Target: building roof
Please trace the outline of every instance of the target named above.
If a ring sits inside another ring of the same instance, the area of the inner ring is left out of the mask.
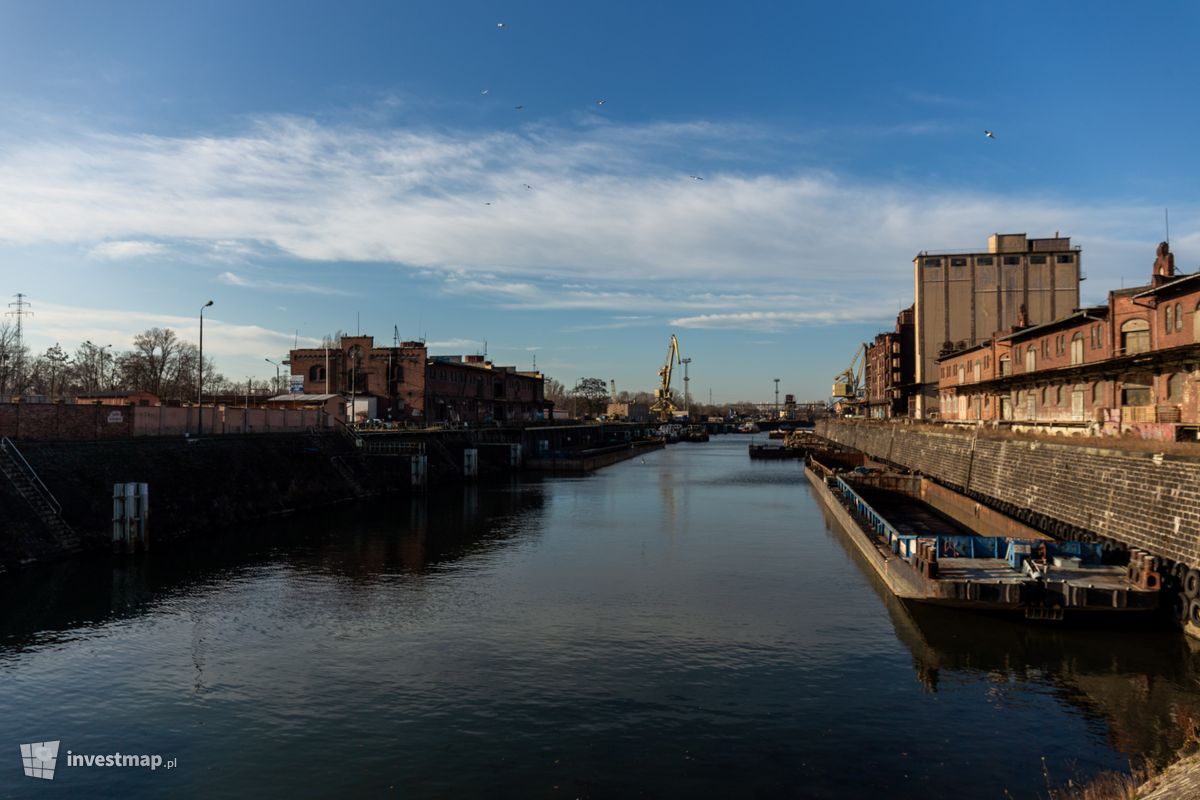
[[[944,356],[939,356],[934,362],[940,362],[966,354],[992,345],[992,340],[988,339],[981,342],[975,345],[956,350],[948,353]]]
[[[1200,277],[1200,272],[1176,277],[1176,279],[1156,286],[1152,286],[1145,290],[1133,295],[1136,298],[1154,295],[1165,291],[1169,289],[1186,288],[1192,288],[1187,286],[1181,286],[1181,284],[1195,283]]]
[[[338,398],[342,395],[334,394],[283,394],[274,397],[268,398],[266,402],[298,402],[323,403],[333,398]]]
[[[1071,314],[1045,323],[1021,329],[1007,335],[997,337],[997,341],[1015,340],[1034,335],[1040,335],[1054,329],[1067,326],[1083,319],[1100,320],[1107,320],[1108,306],[1095,306],[1076,310]]]

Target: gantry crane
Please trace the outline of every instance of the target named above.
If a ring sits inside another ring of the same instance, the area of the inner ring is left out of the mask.
[[[655,392],[656,401],[650,410],[657,413],[661,422],[666,423],[671,422],[674,412],[677,410],[671,401],[670,383],[671,379],[673,364],[682,362],[676,336],[672,333],[669,343],[665,363],[658,372],[662,384]]]
[[[866,352],[867,346],[864,342],[857,348],[851,361],[846,370],[835,376],[831,394],[833,398],[844,400],[851,405],[864,401],[866,387],[863,379],[866,360]]]

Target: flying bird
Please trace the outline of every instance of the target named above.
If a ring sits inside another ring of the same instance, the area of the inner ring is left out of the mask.
[[[995,137],[993,132],[989,130],[985,130],[984,132],[986,137],[992,139],[996,138]]]
[[[497,22],[495,26],[499,29],[503,29],[507,27],[507,23],[503,22]]]
[[[486,95],[488,94],[490,90],[486,88],[482,90],[481,90],[480,94],[482,95]]]
[[[524,106],[522,105],[518,105],[513,108],[518,111],[523,110]]]
[[[485,206],[489,206],[493,204],[490,202],[485,202],[484,204]]]
[[[595,101],[597,106],[602,106],[607,102],[606,99],[599,99]]]
[[[695,175],[689,175],[689,178],[699,181],[703,181],[704,179],[703,177]]]
[[[530,190],[534,187],[526,183],[521,185],[525,186],[523,187]]]

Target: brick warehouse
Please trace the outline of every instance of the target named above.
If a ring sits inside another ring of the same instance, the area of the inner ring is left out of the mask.
[[[1164,242],[1159,247],[1151,284],[1111,291],[1106,305],[1081,309],[1041,325],[1014,327],[981,344],[946,355],[937,362],[942,420],[953,422],[1004,421],[1115,433],[1133,432],[1154,439],[1195,439],[1200,426],[1200,273],[1175,275],[1172,255]]]
[[[534,421],[548,417],[542,373],[521,371],[512,366],[498,366],[480,356],[429,356],[424,342],[405,341],[391,347],[375,345],[372,336],[346,336],[334,347],[291,350],[289,361],[294,384],[310,395],[332,393],[372,399],[372,415],[385,419],[426,424],[442,422],[507,422]],[[356,417],[368,416],[360,405]]]

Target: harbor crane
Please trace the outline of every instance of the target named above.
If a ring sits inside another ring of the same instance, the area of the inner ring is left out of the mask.
[[[863,342],[856,350],[848,367],[842,372],[835,376],[831,394],[833,398],[844,400],[850,406],[861,402],[865,399],[866,387],[863,379],[865,370],[867,345]]]
[[[672,421],[673,416],[677,409],[671,401],[670,383],[674,363],[682,363],[677,338],[673,333],[669,341],[665,364],[657,371],[661,381],[660,387],[655,390],[656,401],[649,409],[657,414],[661,422],[668,423]]]

